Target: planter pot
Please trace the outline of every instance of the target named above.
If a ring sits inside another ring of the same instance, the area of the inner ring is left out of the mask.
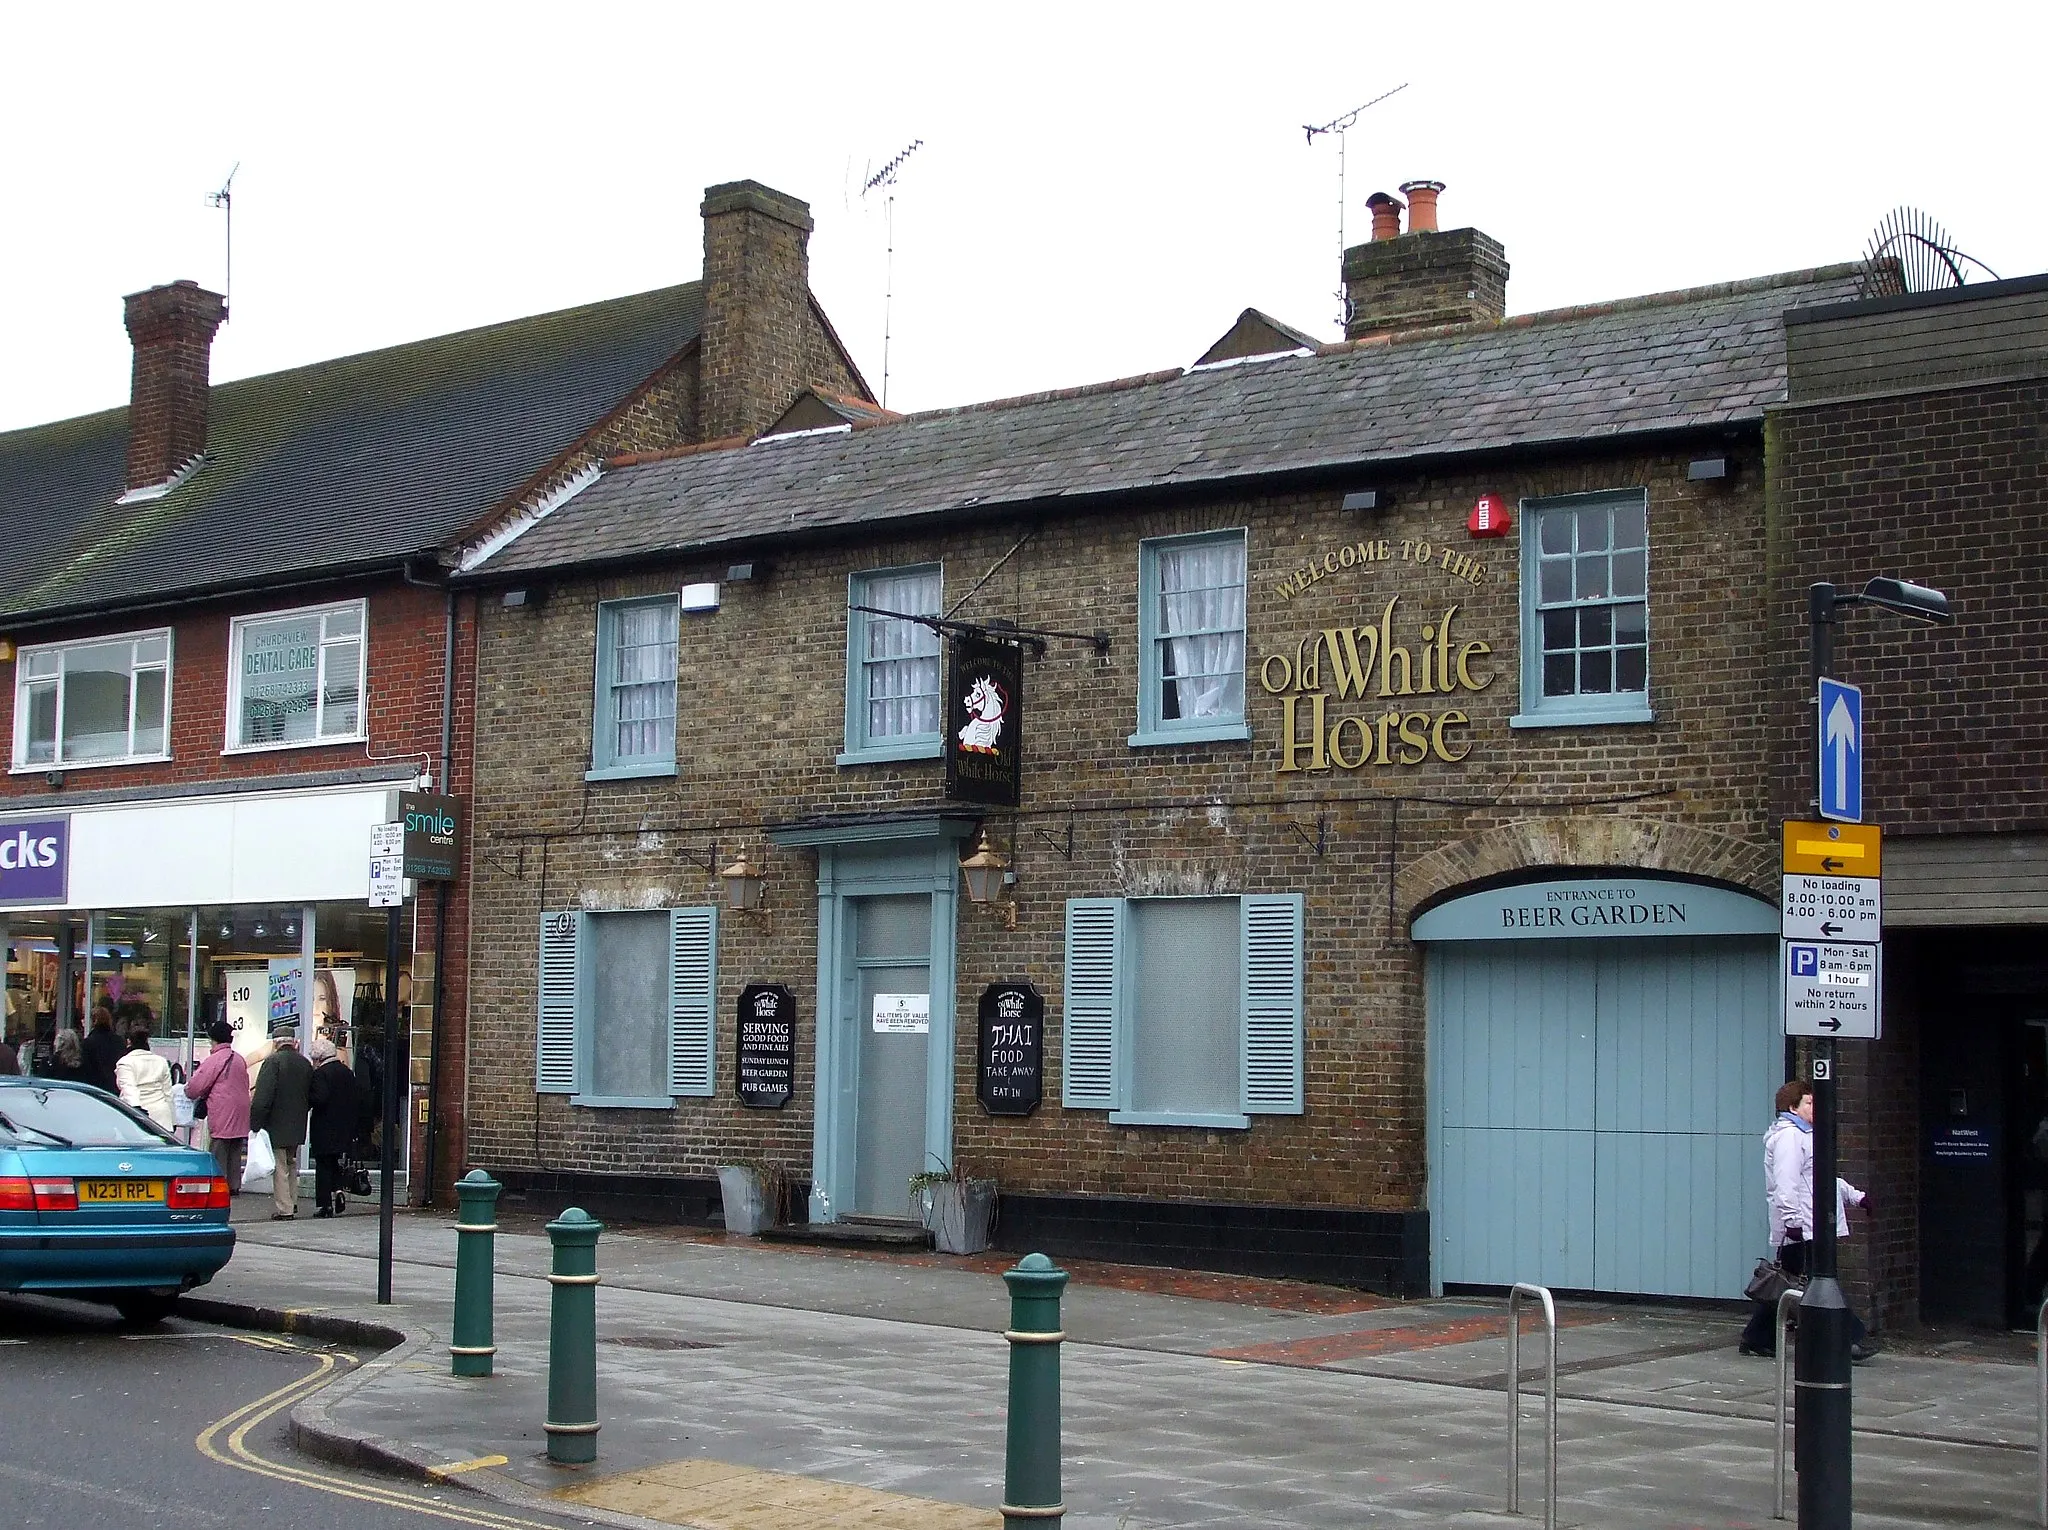
[[[774,1221],[774,1213],[759,1175],[751,1169],[737,1166],[723,1166],[718,1169],[724,1224],[728,1232],[754,1237]]]
[[[925,1187],[924,1224],[932,1233],[937,1251],[953,1254],[975,1254],[989,1248],[996,1205],[996,1181],[984,1180],[944,1180]]]

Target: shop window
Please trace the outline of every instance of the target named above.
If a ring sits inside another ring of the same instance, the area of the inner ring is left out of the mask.
[[[1244,1128],[1254,1114],[1303,1113],[1302,898],[1297,893],[1218,898],[1078,899],[1068,901],[1063,1026],[1064,1103],[1067,1108],[1108,1110],[1113,1124]]]
[[[229,749],[249,750],[356,741],[365,739],[365,602],[358,602],[236,619],[231,625],[230,652]]]
[[[679,603],[674,595],[656,598],[601,603],[597,612],[597,686],[593,709],[594,722],[591,779],[599,780],[675,774]]]
[[[1234,532],[1151,540],[1140,544],[1139,593],[1140,692],[1138,731],[1127,741],[1134,746],[1249,738],[1245,709],[1245,618],[1246,534]]]
[[[676,1097],[710,1097],[715,1091],[714,1034],[717,911],[713,906],[609,913],[566,911],[542,914],[535,1092],[571,1095],[573,1104],[591,1107],[668,1109]]]
[[[940,722],[941,663],[939,634],[926,625],[875,613],[938,616],[942,609],[942,568],[934,566],[857,574],[849,582],[848,641],[844,750],[838,764],[937,757],[941,753]]]
[[[16,769],[48,769],[168,758],[167,723],[171,635],[168,629],[72,643],[22,648],[17,655],[13,764]]]
[[[1524,503],[1522,554],[1522,713],[1512,720],[1516,727],[1650,721],[1648,670],[1646,494],[1635,490]]]

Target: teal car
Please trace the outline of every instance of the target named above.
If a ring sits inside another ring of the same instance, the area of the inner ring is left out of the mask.
[[[229,1222],[230,1188],[207,1153],[183,1145],[141,1114],[89,1085],[0,1075],[0,1292],[43,1292],[111,1301],[129,1320],[147,1322],[166,1316],[179,1293],[210,1280],[231,1258],[236,1236]]]

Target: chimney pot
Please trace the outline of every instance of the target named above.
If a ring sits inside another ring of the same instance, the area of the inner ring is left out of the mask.
[[[1399,238],[1401,230],[1402,203],[1396,198],[1384,192],[1374,192],[1366,201],[1372,217],[1371,239],[1374,243]]]
[[[1444,188],[1444,183],[1430,180],[1416,180],[1402,184],[1399,189],[1408,200],[1408,229],[1410,233],[1438,231],[1437,198]]]
[[[165,483],[206,447],[210,385],[210,347],[217,328],[228,316],[224,298],[185,279],[126,296],[123,316],[134,347],[124,488],[132,490]]]

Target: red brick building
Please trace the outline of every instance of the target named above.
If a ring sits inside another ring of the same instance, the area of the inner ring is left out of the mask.
[[[161,1044],[178,1053],[220,1016],[253,1048],[266,1032],[273,987],[302,1022],[352,1047],[382,1035],[383,916],[366,908],[369,826],[392,818],[399,790],[469,791],[475,606],[448,589],[447,570],[464,538],[546,508],[612,453],[670,447],[764,426],[808,388],[865,403],[866,385],[808,292],[804,204],[747,181],[706,193],[704,278],[665,289],[221,385],[209,379],[209,350],[225,301],[185,281],[130,296],[125,318],[136,349],[128,407],[0,435],[0,518],[9,528],[9,563],[0,578],[0,724],[10,743],[0,787],[0,834],[54,845],[52,866],[0,866],[9,1031],[50,1035],[103,1006],[155,1019]],[[413,1184],[444,1183],[463,1165],[468,864],[453,883],[423,885],[406,906],[400,989],[408,1068]]]

